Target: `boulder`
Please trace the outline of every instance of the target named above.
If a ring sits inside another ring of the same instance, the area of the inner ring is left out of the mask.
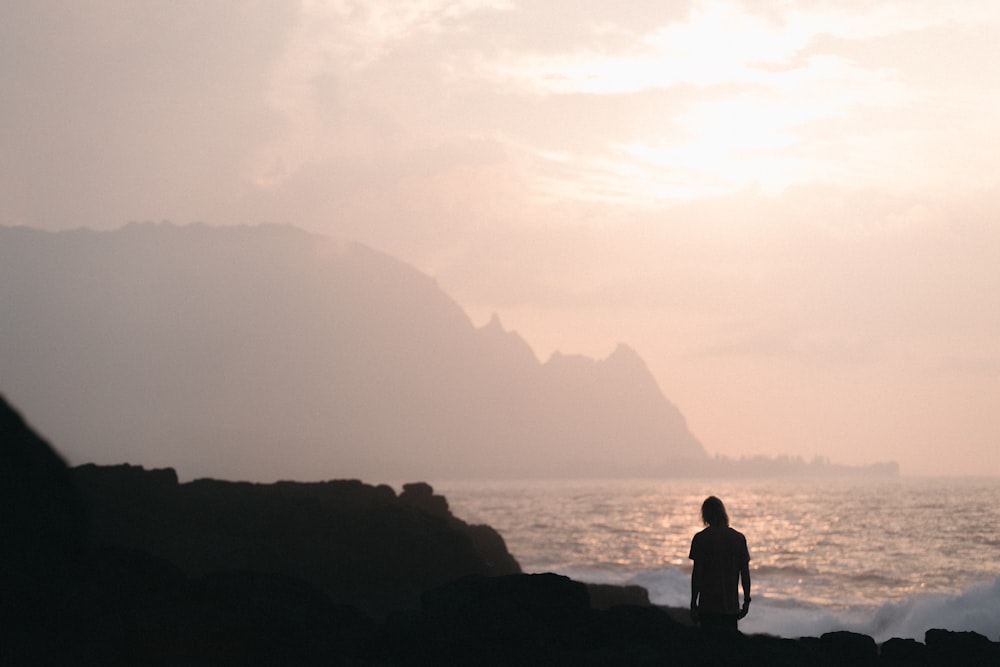
[[[985,636],[975,632],[967,631],[952,631],[941,629],[929,629],[925,634],[925,644],[932,664],[953,665],[995,665],[1000,664],[1000,644],[991,641]]]
[[[612,607],[622,605],[647,606],[651,604],[647,589],[637,585],[620,585],[587,583],[587,586],[591,602],[591,607],[595,609],[608,609]]]
[[[891,638],[883,643],[880,647],[880,665],[895,666],[903,667],[927,665],[928,657],[926,645],[913,639]]]
[[[865,665],[874,664],[878,658],[878,648],[873,638],[867,635],[846,631],[837,631],[823,634],[820,638],[820,646],[823,653],[840,664]]]

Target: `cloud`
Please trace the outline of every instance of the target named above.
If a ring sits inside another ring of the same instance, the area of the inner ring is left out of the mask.
[[[664,24],[651,23],[630,42],[601,50],[582,40],[572,49],[501,54],[480,65],[476,73],[540,98],[573,95],[582,112],[593,106],[583,95],[616,97],[644,91],[695,87],[705,92],[690,96],[637,138],[616,137],[599,146],[587,141],[571,154],[584,185],[571,186],[572,178],[546,177],[547,186],[562,195],[594,200],[606,195],[619,203],[630,197],[640,206],[675,198],[709,196],[753,186],[775,193],[791,185],[820,181],[860,187],[940,187],[942,173],[921,167],[937,156],[965,155],[972,136],[993,136],[986,126],[995,115],[995,103],[982,87],[956,99],[946,97],[950,84],[930,90],[914,80],[913,71],[921,70],[931,86],[950,78],[940,64],[944,58],[920,65],[937,53],[950,53],[951,70],[973,71],[972,62],[994,60],[996,42],[988,38],[1000,18],[996,7],[977,5],[943,8],[939,5],[884,3],[859,7],[789,4],[784,11],[759,12],[754,4],[702,2]],[[982,157],[970,154],[971,162],[949,161],[945,188],[979,183],[990,169]],[[970,118],[952,131],[934,133],[943,140],[929,145],[927,127],[943,127],[958,113]],[[965,38],[971,31],[983,35],[973,50]],[[614,184],[614,171],[624,172]]]
[[[331,192],[344,191],[372,164],[390,175],[441,147],[490,145],[504,175],[490,200],[509,198],[511,181],[520,180],[519,197],[605,202],[642,209],[754,188],[768,194],[815,181],[858,187],[988,187],[998,151],[978,149],[998,141],[992,129],[998,100],[977,63],[994,60],[997,8],[991,3],[795,3],[715,2],[638,2],[616,7],[601,2],[427,1],[406,4],[312,0],[299,5],[263,2],[189,8],[170,3],[63,3],[5,6],[3,76],[8,96],[2,114],[5,221],[115,225],[134,217],[244,221],[264,199],[276,210],[307,183],[329,178]],[[323,212],[322,197],[302,207],[307,227],[329,227],[339,205]],[[389,181],[382,189],[406,211],[408,196]],[[445,209],[456,199],[439,187]],[[50,197],[52,180],[65,196]]]

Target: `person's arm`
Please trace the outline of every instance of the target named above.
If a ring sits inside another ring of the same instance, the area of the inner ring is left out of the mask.
[[[750,593],[751,591],[751,582],[749,568],[749,562],[745,562],[741,569],[740,575],[744,598],[743,605],[739,615],[740,619],[744,618],[748,612],[751,599]]]
[[[703,572],[699,561],[694,560],[691,581],[691,591],[690,612],[692,620],[696,623],[698,622],[698,601],[701,587]]]

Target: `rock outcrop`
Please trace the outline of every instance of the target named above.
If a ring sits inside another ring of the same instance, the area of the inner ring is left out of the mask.
[[[85,506],[62,459],[49,444],[36,434],[4,398],[0,396],[0,636],[0,662],[7,664],[29,664],[34,660],[56,663],[61,652],[53,640],[63,627],[58,612],[63,606],[70,591],[77,587],[83,576],[87,546],[87,516]]]
[[[72,470],[73,477],[91,511],[93,540],[96,544],[146,552],[177,565],[187,576],[196,578],[224,570],[267,572],[301,579],[321,589],[336,603],[352,605],[378,617],[393,608],[417,608],[421,592],[465,575],[499,575],[521,572],[498,533],[486,526],[471,526],[451,514],[446,500],[425,483],[406,484],[399,497],[389,485],[372,486],[353,479],[312,483],[284,482],[260,484],[202,479],[179,485],[173,469],[146,470],[140,467],[83,465]]]

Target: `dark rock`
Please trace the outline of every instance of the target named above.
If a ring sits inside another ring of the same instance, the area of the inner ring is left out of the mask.
[[[925,634],[925,643],[932,664],[965,665],[995,665],[1000,664],[1000,644],[990,641],[987,637],[975,632],[952,631],[941,629],[930,629]]]
[[[878,648],[873,638],[863,634],[845,631],[824,633],[819,640],[821,648],[824,654],[832,658],[840,664],[846,664],[861,665],[872,664],[878,659]]]
[[[0,523],[3,527],[3,538],[0,542],[0,575],[9,594],[49,594],[61,590],[76,576],[86,547],[87,515],[82,498],[63,460],[45,441],[33,432],[23,418],[0,396]],[[19,614],[35,606],[34,602],[25,597]]]
[[[451,513],[446,499],[442,496],[434,494],[432,486],[425,482],[405,483],[399,498],[401,502],[418,508],[432,515],[443,517],[449,517]]]
[[[519,574],[495,577],[471,576],[462,578],[426,592],[421,597],[423,610],[433,614],[454,614],[463,615],[500,610],[534,611],[563,610],[582,611],[591,608],[586,585],[564,576],[550,573],[536,574]]]
[[[188,577],[197,578],[213,572],[233,569],[280,574],[311,582],[338,603],[354,605],[377,617],[396,607],[417,607],[421,592],[465,575],[502,575],[521,571],[498,533],[486,526],[470,526],[451,514],[444,498],[435,495],[427,483],[407,484],[398,498],[389,486],[371,486],[354,479],[312,483],[280,482],[270,485],[202,479],[179,485],[172,469],[147,471],[135,466],[88,466],[74,469],[87,501],[94,509],[94,538],[97,543],[144,551],[176,564]]]
[[[795,667],[802,666],[815,667],[819,665],[834,664],[840,667],[840,663],[824,660],[821,653],[817,653],[815,644],[811,649],[806,643],[792,639],[776,637],[768,635],[754,635],[747,637],[748,642],[743,643],[740,658],[728,664],[740,664],[749,666],[772,667]]]
[[[92,580],[100,583],[101,588],[114,595],[117,600],[116,606],[124,606],[135,600],[149,601],[174,595],[187,585],[187,578],[182,571],[169,561],[139,550],[117,547],[103,547],[92,557],[91,574]]]
[[[542,574],[518,574],[495,577],[473,576],[463,578],[427,592],[422,597],[422,608],[427,615],[454,628],[460,628],[468,635],[488,639],[492,642],[516,640],[531,643],[543,643],[563,640],[565,636],[583,628],[589,615],[589,597],[585,585],[560,575],[546,573]]]
[[[1,651],[12,664],[31,658],[40,659],[56,650],[51,638],[59,636],[63,628],[57,614],[70,590],[80,580],[87,546],[87,514],[81,497],[66,466],[58,454],[25,423],[24,419],[0,396],[0,524],[2,531],[0,542],[0,627],[7,638]]]
[[[623,647],[634,647],[638,646],[662,648],[669,644],[677,645],[679,639],[691,639],[696,631],[692,628],[679,625],[661,608],[652,606],[618,605],[596,613],[591,628],[592,637],[599,645]]]
[[[883,643],[880,648],[880,663],[884,665],[901,666],[919,666],[928,664],[928,654],[926,645],[913,639],[891,638]]]
[[[417,664],[556,664],[586,644],[591,611],[586,586],[563,576],[552,574],[517,574],[495,577],[469,576],[429,591],[422,596],[423,612],[420,616],[397,617],[391,626],[395,634],[389,644],[398,645],[400,637],[418,638],[414,649],[428,660]]]
[[[327,665],[337,658],[356,655],[373,634],[376,623],[353,607],[335,604],[321,591],[301,581],[283,575],[231,571],[207,576],[195,583],[191,594],[192,608],[198,611],[199,622],[186,625],[188,644],[206,632],[219,639],[218,644],[228,646],[228,653],[239,657],[237,664],[295,665]]]
[[[522,570],[513,555],[509,552],[501,535],[490,526],[481,524],[471,525],[462,524],[462,529],[469,538],[478,553],[482,555],[490,573],[497,574],[507,574],[518,573]]]
[[[188,589],[188,577],[170,562],[139,550],[116,547],[101,547],[89,556],[85,581],[73,590],[63,609],[65,649],[85,664],[116,664],[124,662],[142,662],[142,645],[149,632],[147,619],[151,614],[158,615],[177,606],[176,599]],[[182,616],[183,612],[173,612],[171,616]]]
[[[650,602],[647,589],[637,585],[618,585],[589,583],[587,586],[591,602],[591,607],[595,609],[608,609],[615,606],[621,605],[650,606]]]

